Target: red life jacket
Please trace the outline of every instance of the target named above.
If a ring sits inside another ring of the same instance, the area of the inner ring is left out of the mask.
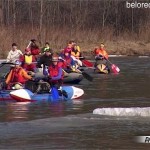
[[[31,48],[31,54],[34,55],[39,55],[40,53],[40,52],[39,48]]]
[[[60,69],[59,65],[53,66],[52,64],[49,68],[49,73],[51,77],[55,77],[58,76],[59,70]],[[63,78],[63,73],[61,78],[62,80]]]
[[[10,81],[12,83],[18,82],[24,84],[25,80],[23,76],[21,76],[20,72],[22,68],[18,68],[20,69],[15,70],[17,69],[13,69],[12,71],[12,75]]]
[[[69,67],[71,64],[72,58],[70,57],[68,58],[64,58],[65,61],[63,63],[62,68],[66,69],[68,65]]]

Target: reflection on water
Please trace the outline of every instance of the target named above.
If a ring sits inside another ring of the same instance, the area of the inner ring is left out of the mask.
[[[28,119],[29,103],[29,102],[11,103],[12,102],[8,103],[7,102],[6,108],[7,108],[6,110],[7,114],[6,112],[6,117],[5,121],[8,121],[6,122],[11,121],[26,120]]]
[[[52,117],[59,117],[64,116],[70,114],[82,113],[82,109],[83,105],[84,104],[83,99],[77,99],[77,100],[61,102],[54,103],[44,102],[31,103],[27,102],[5,102],[0,102],[0,110],[1,108],[0,116],[0,120],[5,122],[14,121],[24,121],[36,119]]]

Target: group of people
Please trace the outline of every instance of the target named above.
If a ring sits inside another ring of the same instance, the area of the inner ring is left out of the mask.
[[[41,50],[37,44],[35,39],[32,39],[27,47],[24,52],[24,53],[20,50],[18,50],[16,42],[12,44],[12,50],[10,50],[9,54],[8,54],[6,62],[11,63],[12,63],[12,65],[11,69],[6,78],[6,85],[7,89],[14,87],[17,88],[13,85],[19,84],[23,85],[29,80],[35,80],[33,76],[34,73],[38,72],[38,68],[42,68],[44,76],[46,77],[46,82],[49,82],[51,86],[57,86],[58,88],[62,85],[63,81],[64,73],[66,72],[68,73],[77,70],[78,67],[84,65],[80,59],[82,57],[81,53],[80,48],[75,42],[76,41],[69,41],[67,45],[59,54],[55,52],[50,48],[50,43],[46,42],[44,47]],[[105,64],[107,63],[108,55],[104,48],[104,44],[102,42],[100,46],[100,47],[95,48],[94,52],[95,60],[96,60],[95,67],[96,67],[101,63]]]
[[[70,72],[74,69],[78,67],[76,66],[82,65],[79,59],[81,55],[80,48],[76,44],[74,41],[69,41],[67,45],[60,53],[60,54],[53,52],[48,42],[46,42],[44,47],[40,50],[40,49],[37,45],[35,39],[32,39],[27,47],[24,52],[23,54],[21,50],[18,50],[16,42],[12,44],[12,50],[10,50],[9,54],[8,54],[6,62],[8,63],[12,63],[11,69],[6,78],[6,86],[8,90],[10,88],[14,85],[18,84],[18,83],[23,85],[29,80],[35,80],[33,76],[34,73],[38,72],[38,68],[42,68],[44,76],[48,78],[47,83],[48,81],[51,85],[55,85],[59,87],[62,85],[63,81],[64,72]]]

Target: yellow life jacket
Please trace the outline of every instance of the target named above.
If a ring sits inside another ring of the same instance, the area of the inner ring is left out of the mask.
[[[98,68],[97,72],[102,73],[108,74],[109,73],[107,69],[106,70],[106,65],[102,64],[98,64],[100,65],[97,65],[97,70]]]
[[[75,57],[79,57],[80,55],[80,47],[78,46],[74,46],[74,49],[78,51],[76,52],[72,51],[71,54],[71,55]]]
[[[29,55],[25,55],[25,63],[27,64],[31,64],[32,62],[32,55],[27,56]]]
[[[75,46],[75,49],[79,50],[77,51],[80,52],[80,47],[79,46]]]

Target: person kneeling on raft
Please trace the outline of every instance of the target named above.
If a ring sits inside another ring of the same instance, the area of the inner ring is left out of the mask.
[[[28,74],[21,66],[21,62],[18,60],[16,60],[13,67],[12,68],[8,74],[5,82],[6,83],[5,88],[8,89],[16,89],[23,88],[23,86],[27,80],[32,80],[32,77],[29,75]]]
[[[67,93],[65,91],[61,90],[61,87],[63,83],[63,77],[64,77],[62,68],[59,63],[59,58],[57,56],[53,56],[52,59],[52,64],[50,64],[48,68],[47,73],[45,72],[44,76],[45,75],[47,74],[49,82],[51,87],[56,87],[58,90],[59,94],[64,96],[67,97]]]

